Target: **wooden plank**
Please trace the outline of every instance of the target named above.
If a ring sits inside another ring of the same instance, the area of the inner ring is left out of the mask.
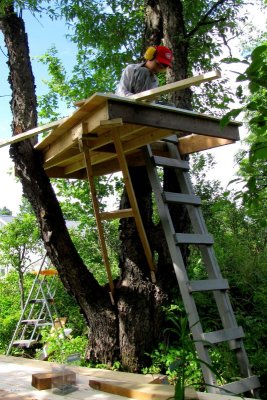
[[[100,215],[101,220],[109,220],[121,218],[126,218],[133,217],[133,211],[130,207],[129,209],[125,209],[117,210],[106,212],[101,212]]]
[[[185,171],[189,171],[190,167],[188,162],[183,160],[181,160],[165,157],[157,156],[153,156],[153,160],[155,165],[171,168],[177,168],[181,169]]]
[[[239,134],[238,130],[239,124],[231,122],[226,127],[222,128],[220,125],[220,119],[218,118],[180,109],[168,107],[161,107],[145,106],[140,103],[133,104],[125,102],[119,102],[109,98],[108,104],[109,110],[109,119],[118,118],[122,117],[124,123],[135,124],[153,127],[159,129],[170,129],[169,135],[174,131],[192,134],[193,133],[207,136],[224,138],[234,140],[239,140]]]
[[[226,393],[237,393],[235,394],[245,393],[250,391],[261,387],[258,376],[253,375],[253,376],[248,377],[243,379],[241,379],[238,381],[232,382],[228,384],[226,384],[222,386],[222,391],[224,388]]]
[[[179,193],[167,192],[163,192],[162,197],[163,195],[163,200],[168,203],[174,203],[187,204],[198,206],[202,205],[201,204],[201,200],[198,196],[187,194]]]
[[[150,268],[151,279],[154,284],[156,280],[155,275],[155,267],[153,257],[147,237],[142,221],[134,191],[132,184],[131,179],[126,160],[125,155],[122,144],[120,138],[120,132],[118,127],[116,132],[112,132],[112,137],[116,150],[117,156],[123,176],[124,182],[129,200],[133,213],[138,233],[145,253],[149,268]]]
[[[109,261],[107,248],[105,240],[104,230],[102,224],[100,216],[100,211],[99,204],[97,198],[97,193],[93,173],[89,149],[86,143],[81,143],[81,147],[83,148],[84,162],[85,162],[88,179],[90,187],[92,203],[93,203],[94,213],[96,221],[98,232],[99,244],[100,244],[103,261],[105,266],[109,283],[111,300],[114,305],[113,295],[114,297],[114,285]]]
[[[211,71],[209,72],[188,78],[179,81],[164,85],[160,87],[153,89],[148,90],[134,95],[128,96],[130,99],[139,100],[153,100],[163,94],[169,93],[175,91],[182,90],[189,87],[194,85],[198,85],[205,82],[220,78],[221,76],[220,71]]]
[[[70,371],[63,371],[65,372],[60,372],[42,373],[32,374],[32,386],[39,390],[45,390],[50,389],[53,387],[57,387],[61,385],[65,385],[74,384],[76,383],[76,375],[74,372]]]
[[[203,340],[208,342],[214,344],[222,342],[227,341],[238,339],[245,337],[242,327],[232,327],[234,328],[229,328],[216,331],[212,332],[204,333],[201,334]]]
[[[56,137],[62,136],[65,133],[73,129],[75,130],[77,125],[80,127],[85,126],[81,123],[87,123],[88,127],[87,128],[89,132],[99,126],[101,120],[108,119],[108,111],[107,107],[106,98],[102,96],[95,96],[100,100],[96,104],[90,97],[81,108],[77,110],[70,116],[59,126],[52,131],[50,135],[46,137],[43,141],[38,144],[38,150],[46,148],[50,144],[55,141]],[[83,131],[78,128],[76,135],[72,138],[78,138],[81,132]]]
[[[89,386],[93,389],[109,393],[139,400],[165,400],[169,399],[174,396],[174,386],[170,385],[158,384],[147,384],[124,382],[112,382],[96,380],[89,380]],[[198,399],[198,396],[195,390],[190,388],[186,388],[185,393],[185,399],[190,400]]]
[[[190,281],[189,285],[188,285],[190,293],[191,292],[204,291],[223,290],[228,290],[229,288],[229,284],[227,280],[225,279],[205,279],[207,280]]]
[[[181,233],[177,233],[176,232],[175,237],[177,244],[186,244],[205,245],[211,245],[214,243],[213,236],[209,234],[193,234]]]
[[[235,143],[235,140],[215,137],[200,135],[192,134],[192,135],[179,138],[178,143],[178,148],[181,155],[189,154],[221,146],[230,144]]]
[[[0,148],[9,145],[19,142],[23,140],[29,139],[37,135],[38,134],[56,127],[63,123],[68,118],[63,118],[63,119],[46,124],[40,126],[29,130],[25,132],[16,135],[9,139],[0,142]]]

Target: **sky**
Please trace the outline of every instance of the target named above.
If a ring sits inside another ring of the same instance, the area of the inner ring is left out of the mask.
[[[38,63],[35,57],[43,55],[52,45],[56,46],[67,72],[71,70],[75,56],[75,46],[66,39],[67,29],[62,21],[52,21],[46,16],[38,19],[25,10],[23,16],[28,36],[30,52],[35,80],[37,95],[43,95],[46,91],[46,87],[42,80],[47,79],[47,73],[46,69],[42,64]],[[0,149],[0,182],[1,186],[0,199],[0,208],[5,206],[12,211],[15,216],[19,210],[19,206],[22,192],[21,185],[16,178],[12,174],[13,164],[9,157],[9,146]],[[6,51],[1,31],[0,34],[0,115],[1,119],[0,130],[0,141],[11,137],[11,115],[9,103],[10,99],[10,89],[7,80],[8,74]],[[229,181],[234,178],[238,167],[234,159],[234,156],[240,147],[242,142],[237,142],[234,144],[220,147],[211,151],[214,156],[217,164],[211,173],[209,177],[215,179],[219,179],[223,187],[226,188]],[[266,24],[266,17],[257,12],[257,21],[258,25]],[[245,128],[241,128],[240,133],[241,139],[245,139],[246,133]],[[251,8],[248,12],[253,20],[255,9]],[[222,74],[229,74],[229,67],[226,67]],[[236,52],[241,45],[236,44]]]

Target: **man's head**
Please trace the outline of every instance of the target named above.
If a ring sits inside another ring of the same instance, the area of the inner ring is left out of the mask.
[[[153,73],[165,72],[167,67],[172,67],[173,55],[172,51],[167,47],[163,46],[152,46],[154,47],[149,47],[146,51],[144,57],[147,61],[146,60],[146,65]]]

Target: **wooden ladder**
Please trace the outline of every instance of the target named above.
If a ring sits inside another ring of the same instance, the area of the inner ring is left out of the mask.
[[[188,318],[189,325],[201,365],[203,376],[209,392],[228,394],[232,393],[237,394],[248,392],[260,387],[258,378],[252,375],[243,342],[244,333],[242,327],[238,326],[227,291],[229,287],[227,280],[222,278],[219,266],[213,248],[213,237],[208,232],[200,207],[201,201],[199,197],[195,196],[188,172],[189,168],[188,162],[181,159],[178,149],[176,135],[165,139],[168,157],[154,156],[151,146],[147,145],[144,150],[147,169],[168,246],[184,305]],[[224,342],[228,343],[230,348],[236,355],[242,379],[219,387],[215,376],[210,367],[212,363],[209,353],[210,346]],[[222,325],[222,329],[212,332],[204,333],[193,294],[208,291],[213,293],[218,312]],[[206,271],[207,279],[201,280],[189,280],[180,247],[186,244],[195,245],[199,248]],[[170,203],[184,204],[187,210],[191,226],[191,233],[176,233],[169,208]],[[173,169],[181,191],[180,193],[164,192],[158,174],[157,166]]]
[[[90,150],[90,141],[82,138],[80,141],[80,147],[83,152],[91,194],[94,211],[98,232],[103,261],[107,274],[109,283],[111,300],[114,305],[114,287],[109,260],[104,231],[103,221],[119,218],[125,218],[134,217],[137,229],[140,239],[147,261],[150,270],[151,280],[154,284],[156,282],[155,271],[155,266],[152,253],[143,224],[140,213],[130,176],[127,163],[120,138],[119,126],[115,131],[111,133],[112,138],[115,148],[116,154],[120,167],[131,208],[105,212],[101,212],[99,205],[93,171]]]

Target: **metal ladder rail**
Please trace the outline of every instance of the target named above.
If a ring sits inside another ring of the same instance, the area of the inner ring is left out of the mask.
[[[224,386],[225,390],[231,390],[240,393],[260,386],[257,377],[251,376],[249,364],[242,340],[243,334],[243,329],[237,326],[235,318],[229,298],[226,292],[228,288],[228,282],[222,278],[218,264],[212,246],[213,241],[207,231],[206,225],[202,214],[199,208],[200,201],[194,194],[191,182],[188,175],[189,164],[181,160],[177,147],[177,139],[175,136],[167,145],[171,158],[153,156],[151,147],[147,146],[145,152],[146,162],[152,187],[156,197],[160,215],[168,244],[181,293],[188,315],[189,323],[195,342],[198,355],[206,363],[211,365],[207,347],[200,342],[209,341],[216,343],[224,341],[228,341],[231,349],[235,350],[240,368],[242,374],[250,379],[244,380],[243,385],[238,382],[229,384]],[[168,201],[176,201],[178,197],[171,193],[164,193],[157,175],[156,166],[158,160],[158,165],[175,168],[177,179],[181,187],[182,194],[178,193],[180,202],[186,205],[195,234],[177,234],[174,232],[173,223],[169,212]],[[193,292],[206,290],[213,291],[218,310],[225,330],[213,332],[207,334],[203,333],[195,303],[192,294]],[[199,245],[204,261],[207,265],[207,270],[209,279],[204,281],[193,281],[189,282],[187,274],[179,248],[179,243],[175,242],[174,238],[178,238],[178,242],[198,244],[199,241],[207,242]],[[202,363],[202,370],[205,382],[209,385],[209,391],[214,392],[218,390],[212,388],[212,385],[216,385],[216,379],[207,369],[206,365]],[[200,325],[198,329],[194,329],[196,325]]]
[[[22,312],[19,320],[17,324],[14,332],[10,343],[8,349],[6,353],[6,355],[9,355],[16,337],[19,329],[21,325],[21,321],[23,320],[24,314],[29,303],[33,292],[34,291],[36,282],[45,262],[47,255],[48,254],[46,254],[43,259],[40,267],[38,273],[35,278],[29,293],[26,301]]]
[[[36,319],[35,324],[34,322],[35,327],[33,331],[29,340],[33,340],[33,337],[38,326],[38,322],[41,318],[44,319],[47,317],[47,312],[46,305],[47,304],[43,303]],[[29,324],[26,323],[26,321],[30,320],[35,310],[35,304],[37,303],[32,302],[32,298],[31,300],[30,298],[29,303],[32,303],[28,315],[25,320],[25,325],[24,326],[19,339],[23,339]],[[43,264],[37,274],[36,279],[34,282],[34,287],[37,286],[37,290],[34,296],[37,300],[41,291],[41,286],[43,282],[44,277],[41,281],[40,277],[43,266]],[[52,281],[53,282],[55,277],[56,276],[53,276]],[[23,320],[24,321],[22,318],[21,324],[24,324]],[[36,339],[34,340],[38,340],[38,339],[39,334]],[[51,321],[52,326],[53,325],[53,321]],[[32,297],[33,295],[33,291],[31,295]],[[52,294],[52,298],[54,297]]]
[[[39,283],[40,287],[40,290],[42,294],[43,303],[37,319],[38,321],[41,317],[43,312],[44,312],[43,317],[44,320],[47,316],[48,313],[51,323],[51,324],[54,328],[55,325],[50,306],[49,301],[50,298],[53,301],[56,291],[56,288],[54,288],[53,293],[49,292],[55,278],[55,276],[53,276],[49,285],[45,276],[41,282],[41,279]],[[39,327],[39,323],[35,324],[31,335],[30,340],[33,340],[34,337],[38,327]],[[53,308],[60,325],[61,325],[61,322],[55,305],[53,302]],[[47,286],[46,290],[47,290],[46,294],[43,287],[45,284]],[[36,340],[38,340],[39,336],[39,334],[38,333]],[[64,336],[64,332],[63,330],[63,334]]]

